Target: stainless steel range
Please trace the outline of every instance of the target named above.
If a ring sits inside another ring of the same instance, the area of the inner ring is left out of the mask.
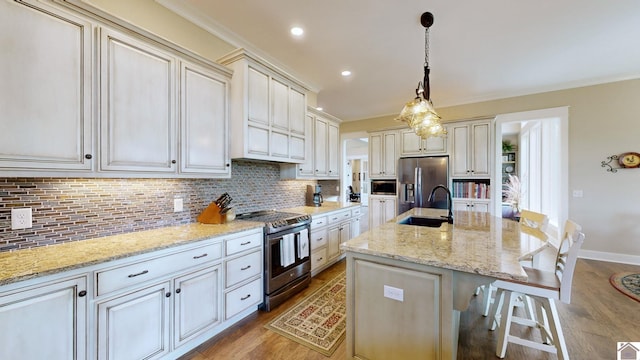
[[[307,287],[311,280],[310,236],[309,232],[311,219],[308,215],[267,210],[238,215],[237,219],[265,222],[264,233],[264,297],[263,310],[269,311],[296,293]]]

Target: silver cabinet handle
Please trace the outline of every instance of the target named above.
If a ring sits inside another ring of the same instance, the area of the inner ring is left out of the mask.
[[[243,297],[242,296],[240,300],[243,301],[249,298],[250,298],[251,294],[247,294],[247,295]]]
[[[205,253],[204,254],[196,256],[193,256],[193,259],[197,259],[202,258],[208,256],[208,255],[209,254]]]
[[[250,242],[252,241],[249,241],[247,242],[242,243],[239,245],[244,246],[252,243]]]
[[[150,271],[146,270],[144,270],[144,271],[137,273],[133,274],[129,274],[128,277],[131,278],[146,274]]]
[[[248,269],[251,268],[251,265],[249,265],[240,269],[241,270],[243,271]]]

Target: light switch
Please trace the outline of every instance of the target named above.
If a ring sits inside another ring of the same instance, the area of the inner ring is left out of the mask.
[[[179,212],[183,211],[183,199],[181,198],[175,198],[174,201],[174,212]]]
[[[572,193],[574,198],[582,198],[583,196],[583,190],[573,190],[573,192]]]
[[[403,289],[398,288],[386,285],[384,285],[384,297],[385,297],[402,302],[403,302]]]

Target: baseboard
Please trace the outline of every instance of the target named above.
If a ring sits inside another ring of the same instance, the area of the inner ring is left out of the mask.
[[[640,256],[636,255],[631,255],[616,253],[586,250],[580,250],[579,254],[579,258],[611,262],[627,264],[636,265],[640,265]]]

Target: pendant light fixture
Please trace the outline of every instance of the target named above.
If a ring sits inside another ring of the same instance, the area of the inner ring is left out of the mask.
[[[440,122],[440,116],[435,112],[430,97],[429,73],[430,73],[428,58],[429,48],[429,29],[434,21],[433,13],[426,12],[421,15],[420,21],[425,29],[425,50],[424,73],[423,81],[418,83],[418,87],[416,90],[416,97],[405,105],[400,114],[395,120],[401,121],[407,123],[410,128],[412,128],[417,135],[424,139],[429,137],[446,136],[447,132]]]

